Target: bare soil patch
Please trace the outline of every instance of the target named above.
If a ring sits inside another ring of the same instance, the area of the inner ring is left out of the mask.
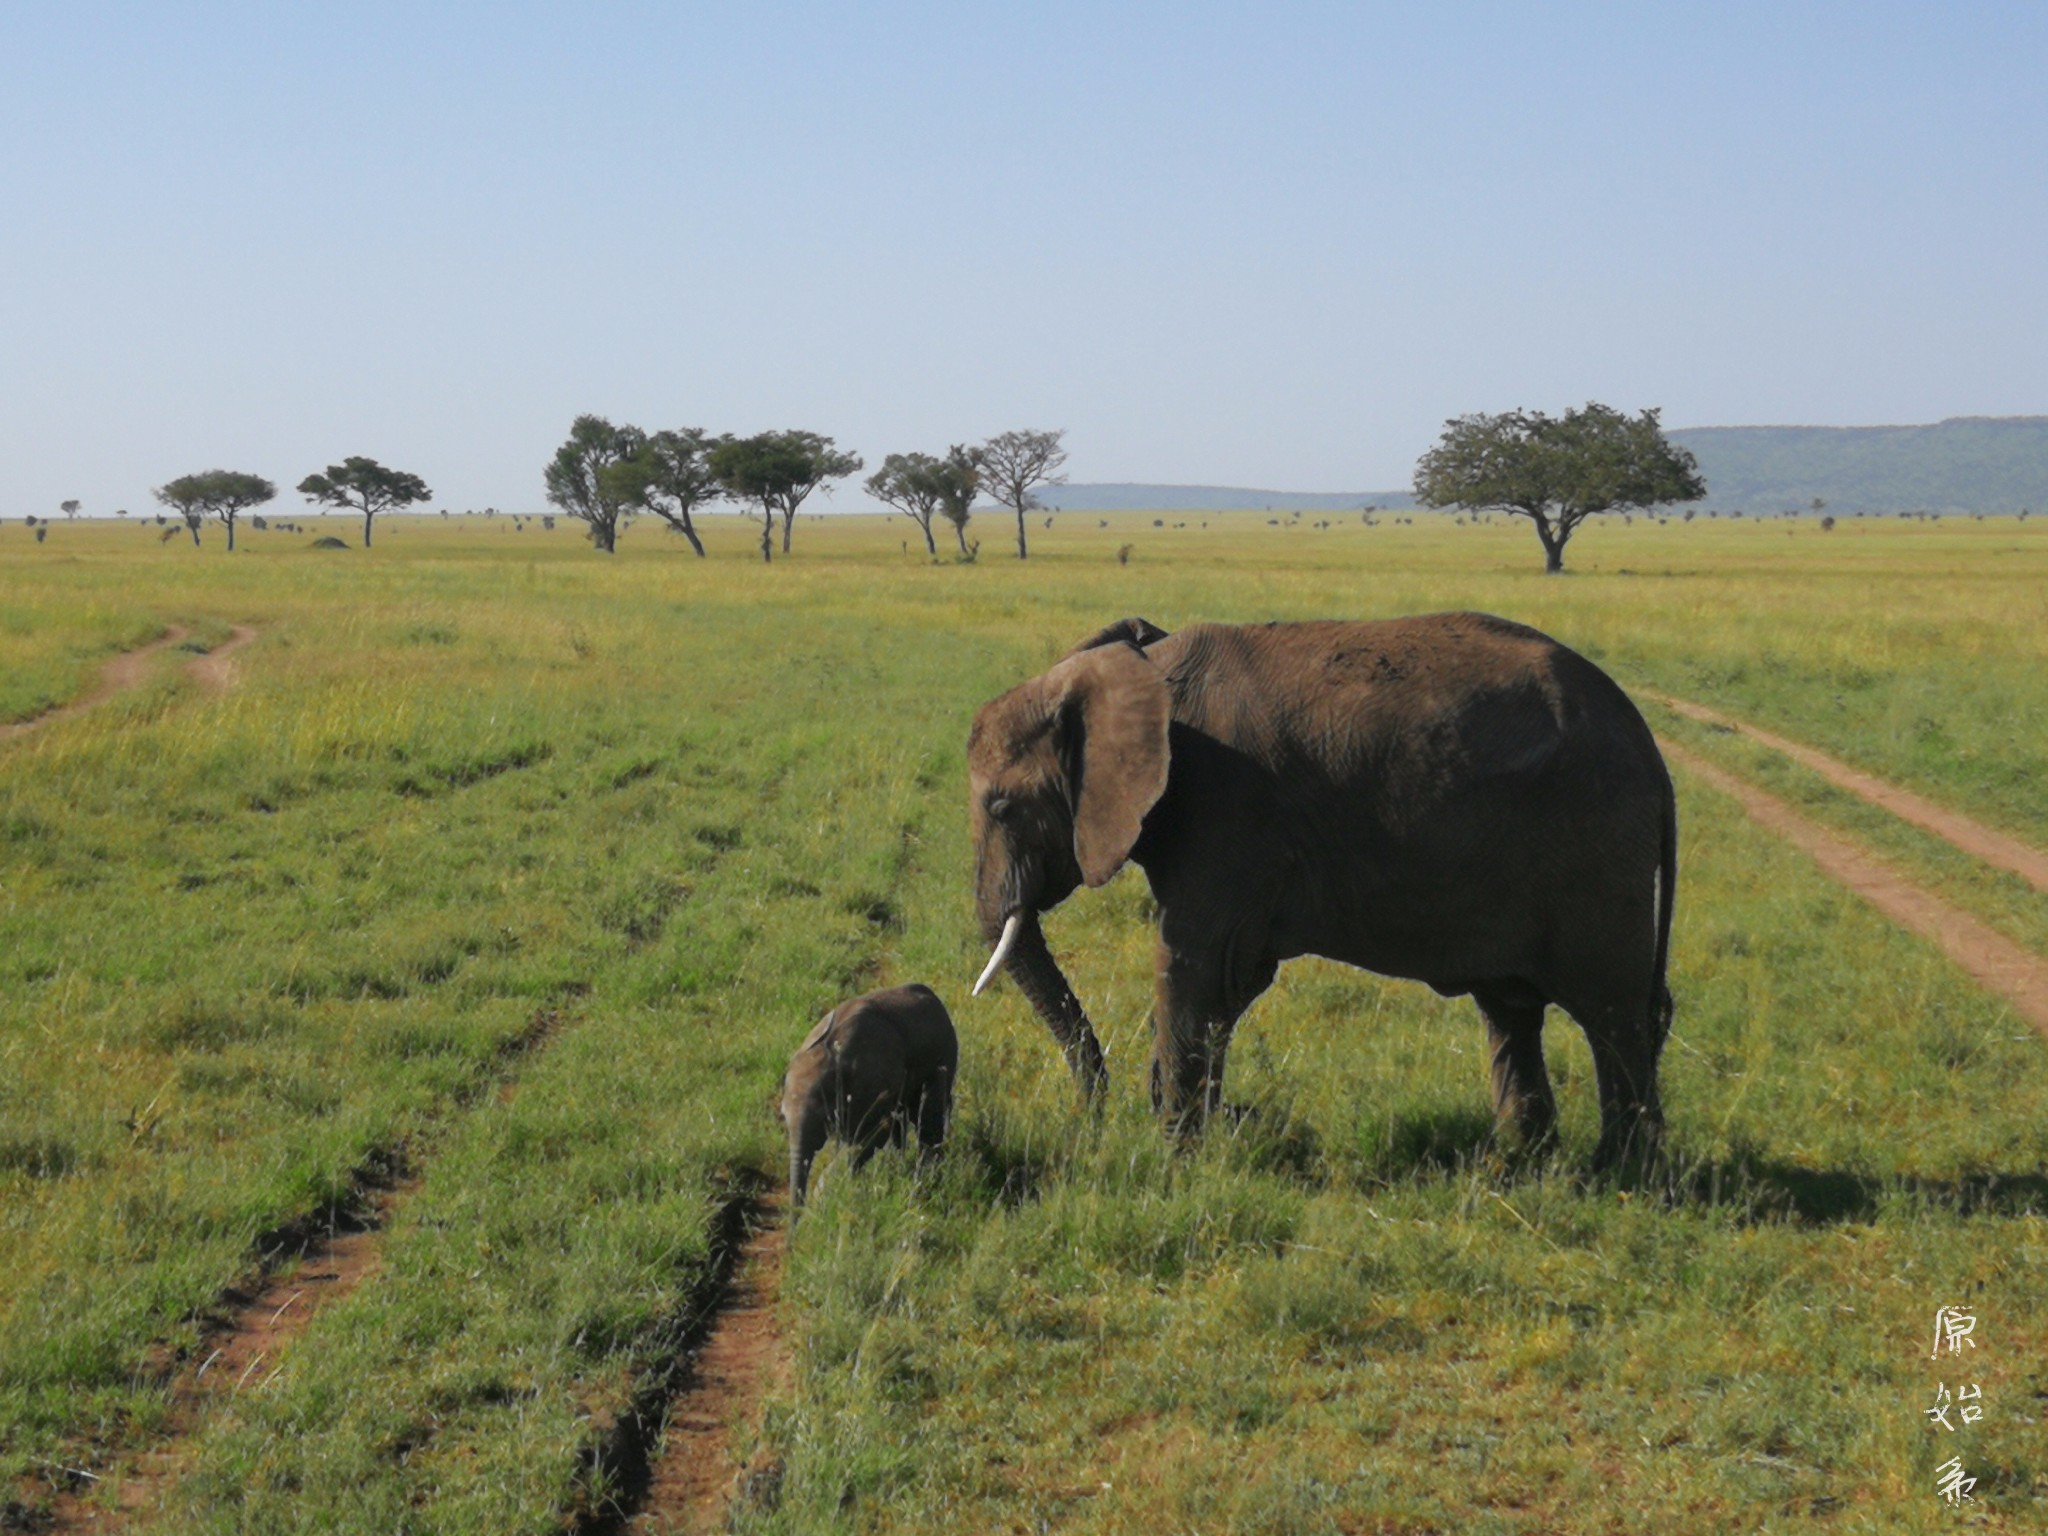
[[[7,740],[57,721],[83,713],[121,692],[137,688],[147,679],[150,659],[186,638],[189,632],[184,626],[171,625],[156,640],[116,656],[105,664],[92,688],[72,701],[46,711],[29,720],[0,725],[0,740]]]
[[[1698,778],[1737,799],[1754,820],[1806,852],[1831,877],[1871,903],[1893,921],[1935,942],[1956,964],[2009,1003],[2020,1016],[2048,1036],[2048,962],[2017,945],[1984,924],[1910,882],[1870,852],[1809,820],[1778,798],[1748,784],[1684,748],[1659,739],[1665,757]]]
[[[1796,760],[1831,783],[1941,838],[1976,858],[2026,879],[2037,889],[2048,893],[2048,855],[1952,810],[1858,770],[1815,749],[1692,702],[1652,692],[1647,695],[1689,719],[1741,733]]]

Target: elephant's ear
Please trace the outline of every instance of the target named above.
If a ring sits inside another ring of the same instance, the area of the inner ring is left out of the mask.
[[[1134,616],[1116,621],[1076,644],[1063,659],[1069,659],[1088,651],[1116,644],[1134,645],[1141,650],[1168,637],[1168,633],[1147,619]]]
[[[1074,851],[1085,882],[1092,888],[1105,884],[1128,859],[1144,817],[1166,789],[1171,696],[1161,671],[1130,643],[1103,645],[1068,658],[1054,669],[1063,682],[1061,712],[1074,814]]]

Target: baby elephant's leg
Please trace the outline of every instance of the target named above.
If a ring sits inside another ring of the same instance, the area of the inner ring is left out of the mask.
[[[876,1151],[893,1140],[900,1142],[898,1128],[901,1122],[902,1098],[900,1090],[891,1086],[851,1099],[848,1105],[846,1140],[854,1147],[853,1167],[862,1168]]]
[[[925,1080],[913,1105],[917,1128],[920,1167],[927,1164],[939,1154],[948,1133],[951,1115],[951,1096],[952,1072],[943,1068]]]

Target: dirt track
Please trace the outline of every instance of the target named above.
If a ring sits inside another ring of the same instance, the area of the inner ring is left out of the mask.
[[[186,672],[197,682],[213,691],[223,691],[232,684],[234,672],[230,659],[234,653],[257,639],[257,630],[247,625],[233,625],[231,629],[230,638],[206,653],[196,657],[186,665]]]
[[[1893,921],[1936,942],[1952,960],[1990,990],[2007,1000],[2019,1015],[2048,1036],[2048,962],[2011,942],[1978,920],[1907,881],[1882,860],[1804,817],[1778,798],[1752,786],[1684,748],[1659,739],[1666,758],[1699,779],[1736,798],[1752,818],[1806,852],[1829,875],[1871,903]]]
[[[422,1184],[417,1171],[395,1177],[381,1170],[359,1179],[355,1213],[348,1219],[299,1227],[259,1259],[258,1273],[244,1286],[221,1294],[218,1313],[192,1358],[164,1366],[170,1412],[154,1444],[85,1476],[114,1484],[114,1507],[103,1507],[68,1489],[56,1496],[40,1529],[61,1536],[76,1532],[117,1533],[150,1516],[188,1468],[193,1440],[212,1414],[244,1392],[259,1389],[281,1368],[284,1354],[319,1311],[349,1296],[381,1270],[385,1238],[391,1219]],[[538,1011],[524,1031],[501,1047],[502,1073],[492,1099],[501,1107],[518,1096],[521,1063],[550,1045],[562,1024],[558,1013]]]
[[[759,1426],[769,1391],[789,1384],[792,1367],[788,1344],[778,1328],[776,1313],[788,1230],[778,1215],[752,1233],[743,1248],[726,1304],[693,1362],[687,1386],[672,1402],[643,1503],[625,1528],[639,1536],[688,1536],[726,1530],[729,1505],[755,1477],[773,1477],[772,1470],[741,1467],[735,1458],[737,1443]]]
[[[106,663],[93,687],[78,698],[24,721],[0,725],[0,740],[11,739],[60,720],[84,713],[119,693],[140,686],[147,677],[150,658],[183,640],[190,632],[182,626],[172,625],[159,638],[135,649],[119,654]]]
[[[64,719],[83,714],[122,692],[140,687],[149,677],[151,658],[186,639],[190,632],[185,626],[170,625],[158,639],[118,655],[104,665],[96,682],[85,694],[28,720],[0,725],[0,742],[12,739]],[[234,672],[231,656],[255,640],[259,634],[252,626],[232,625],[229,638],[214,648],[187,661],[185,671],[195,682],[213,692],[223,691],[232,684]]]
[[[1656,693],[1644,694],[1691,720],[1737,731],[1794,759],[1837,786],[1947,841],[1964,852],[2025,879],[2041,891],[2048,892],[2048,855],[1945,807],[1887,783],[1812,748],[1692,702]]]

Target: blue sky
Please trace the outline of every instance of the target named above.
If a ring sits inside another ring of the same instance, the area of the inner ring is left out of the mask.
[[[1662,406],[1667,425],[1881,422],[2048,412],[2048,6],[2012,4],[863,5],[23,4],[0,12],[0,517],[52,511],[62,498],[148,511],[151,485],[215,464],[296,480],[351,452],[420,472],[447,506],[538,507],[540,468],[579,411],[655,426],[819,429],[869,459],[1031,425],[1067,428],[1071,477],[1343,491],[1400,486],[1449,415],[1517,406]]]

